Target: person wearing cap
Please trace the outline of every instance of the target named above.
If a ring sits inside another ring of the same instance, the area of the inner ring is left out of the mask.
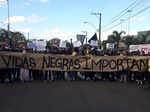
[[[67,80],[69,81],[72,80],[76,80],[76,78],[77,72],[75,71],[68,71],[68,76]],[[78,47],[74,47],[74,51],[73,51],[71,56],[77,56],[79,51],[79,48]],[[73,67],[72,69],[74,69]]]

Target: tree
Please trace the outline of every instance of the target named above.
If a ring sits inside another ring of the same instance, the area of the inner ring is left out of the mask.
[[[141,35],[137,35],[139,36],[137,37],[140,43],[141,44],[145,44],[146,42],[147,36],[142,34]]]
[[[10,30],[10,37],[11,37],[13,41],[26,42],[27,41],[24,35],[24,34],[21,33],[17,31],[18,32],[11,32]]]
[[[150,40],[149,39],[146,43],[146,44],[150,44]]]
[[[121,36],[123,32],[125,35],[126,32],[125,31],[121,31],[120,33],[117,31],[113,31],[113,34],[108,36],[108,40],[106,41],[109,41],[111,43],[115,43],[117,51],[118,49],[119,51],[119,43],[121,40]]]
[[[4,29],[0,29],[0,41],[3,42],[5,41],[7,35],[7,31]]]
[[[141,34],[137,36],[139,37],[136,38],[134,43],[137,44],[146,44],[150,43],[150,42],[147,38],[149,35],[150,37],[150,31],[149,31],[145,34]]]
[[[121,41],[122,42],[127,46],[128,49],[129,47],[129,46],[133,44],[134,42],[134,36],[132,36],[128,35],[128,36],[123,37]]]
[[[119,43],[121,40],[121,36],[123,32],[125,35],[126,32],[125,31],[121,31],[120,33],[117,31],[113,31],[113,34],[117,43],[116,46],[117,44],[117,50],[119,50]]]
[[[133,45],[136,45],[141,44],[140,39],[139,40],[136,36],[136,38],[134,38],[133,43]]]
[[[103,40],[105,41],[102,41],[103,50],[106,50],[106,44],[109,43],[108,40]]]
[[[9,31],[9,40],[11,37],[11,41],[19,42],[17,41],[22,42],[26,42],[26,38],[25,38],[24,34],[21,33],[17,31],[15,32]],[[7,38],[8,38],[8,34],[7,30],[3,29],[0,29],[0,40],[3,41]]]

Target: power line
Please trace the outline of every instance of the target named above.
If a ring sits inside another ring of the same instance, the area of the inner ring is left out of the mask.
[[[121,15],[117,18],[111,22],[111,24],[118,20],[120,18],[127,13],[129,12],[127,11]],[[130,9],[132,10],[137,6],[140,4],[142,4],[140,3],[144,1],[142,0],[132,8]]]
[[[102,12],[102,9],[104,9],[106,5],[110,2],[110,0],[106,0],[108,1],[104,0],[107,2],[102,6],[99,6],[100,7],[96,10],[100,9],[99,11],[94,11],[97,12]],[[99,17],[97,15],[96,17],[99,19]],[[103,3],[101,5],[105,2],[103,0]],[[99,8],[101,7],[101,9]]]
[[[109,20],[106,25],[104,25],[104,27],[101,28],[104,28],[110,25],[110,22],[111,24],[117,20],[116,18],[118,18],[118,16],[121,17],[124,15],[122,13],[126,11],[127,12],[127,9],[128,9],[138,1],[136,0],[130,5],[117,15],[113,19]],[[126,14],[126,13],[123,13]],[[122,14],[122,15],[121,14]],[[120,15],[121,15],[121,16]]]
[[[102,9],[102,7],[105,7],[106,4],[109,2],[105,0],[102,1],[101,5],[97,9],[95,12],[101,12]],[[105,2],[106,1],[106,3]],[[104,3],[105,3],[105,4]],[[101,8],[101,9],[100,9]],[[100,10],[99,9],[100,9]],[[98,11],[99,10],[99,11]]]
[[[98,0],[95,6],[95,8],[96,8],[100,1],[101,0]],[[90,12],[95,12],[94,9]]]
[[[117,20],[127,13],[127,11],[121,15],[117,18],[114,20],[110,22],[112,23],[110,23],[104,27],[101,28],[104,28],[115,22]]]
[[[108,0],[105,4],[101,9],[102,11],[110,1],[111,0]]]
[[[150,4],[149,6],[135,14],[129,18],[128,18],[123,21],[124,22],[137,15],[150,8]],[[121,24],[122,22],[121,22],[117,24],[101,32],[103,32],[107,31]]]
[[[98,0],[95,6],[95,8],[91,12],[101,12],[101,11],[98,11],[101,8],[101,9],[104,8],[106,6],[110,0],[107,0],[107,1],[106,0]],[[94,20],[94,18],[90,18],[91,17],[91,14],[90,17],[88,18],[88,21],[90,21],[90,22]],[[99,17],[98,16],[96,16],[99,19]],[[98,9],[97,6],[98,6]],[[90,18],[90,19],[89,19]]]
[[[101,28],[104,28],[108,26],[116,21],[120,18],[127,13],[129,13],[127,11],[121,15],[115,19],[116,20],[110,21],[112,22],[104,27]],[[145,1],[142,0],[140,1],[130,9],[132,10],[139,5],[141,5],[141,3]],[[143,4],[142,6],[144,6]]]
[[[130,8],[132,10],[146,0],[142,0],[140,1],[134,6]]]
[[[98,0],[93,9],[90,13],[92,12],[96,12],[93,10],[96,10],[96,8],[98,5],[100,1],[101,0]],[[87,20],[87,21],[91,21],[89,19],[91,16],[91,14],[90,14]],[[103,1],[104,1],[105,0],[103,0]],[[101,5],[102,5],[102,4],[101,3]]]

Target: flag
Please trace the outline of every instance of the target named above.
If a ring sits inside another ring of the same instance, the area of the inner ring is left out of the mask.
[[[91,42],[91,40],[99,40],[97,38],[97,34],[95,33],[88,41],[90,44]]]

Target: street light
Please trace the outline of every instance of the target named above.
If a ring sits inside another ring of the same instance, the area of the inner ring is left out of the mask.
[[[128,27],[128,36],[130,33],[130,12],[132,12],[132,10],[127,10],[128,14],[129,12],[129,16]]]
[[[96,30],[97,31],[99,30],[90,22],[84,22],[85,24],[88,23],[93,26]]]
[[[85,39],[86,37],[86,45],[87,43],[87,31],[82,31],[81,32],[86,34],[85,37],[86,35]]]

